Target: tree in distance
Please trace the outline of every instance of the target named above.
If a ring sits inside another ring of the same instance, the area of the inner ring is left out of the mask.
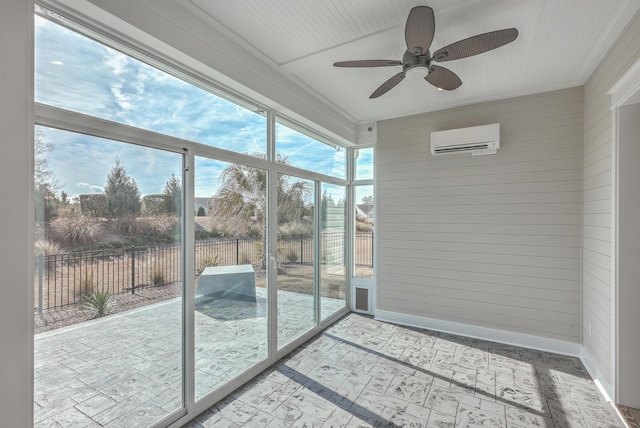
[[[165,184],[164,193],[172,197],[172,206],[168,208],[169,212],[173,212],[180,218],[182,211],[182,188],[180,179],[172,173],[171,176]]]
[[[128,216],[138,216],[141,211],[141,195],[135,180],[128,176],[125,168],[121,165],[118,157],[116,157],[115,164],[108,175],[106,186],[104,190],[107,199],[108,211],[111,217],[116,218]]]

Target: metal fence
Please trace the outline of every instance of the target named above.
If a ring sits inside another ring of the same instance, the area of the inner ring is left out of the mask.
[[[182,278],[181,262],[182,256],[179,243],[157,247],[81,252],[36,257],[35,294],[34,309],[45,310],[59,308],[79,303],[86,292],[99,291],[114,294],[134,293],[146,287],[159,286],[180,282]],[[196,274],[206,266],[219,265],[251,264],[259,268],[264,267],[262,239],[215,239],[195,242]],[[280,236],[278,240],[278,255],[281,263],[314,264],[313,237],[308,235],[291,236]],[[373,233],[357,232],[355,239],[355,262],[357,266],[373,266]],[[334,262],[337,254],[342,254],[344,243],[344,233],[322,233],[322,261],[332,258]]]

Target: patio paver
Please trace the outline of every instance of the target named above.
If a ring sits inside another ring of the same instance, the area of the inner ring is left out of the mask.
[[[34,423],[36,427],[67,426],[91,427],[95,426],[118,427],[145,426],[163,417],[181,406],[182,365],[182,345],[181,298],[168,301],[36,335],[34,339],[35,371]],[[195,333],[196,399],[200,397],[267,357],[266,289],[257,288],[257,302],[216,301],[200,302],[195,313]],[[308,325],[313,322],[313,297],[279,290],[278,297],[281,306],[288,309],[280,314],[279,326],[281,333],[293,336],[300,325]],[[322,308],[331,313],[344,307],[344,301],[322,297]]]

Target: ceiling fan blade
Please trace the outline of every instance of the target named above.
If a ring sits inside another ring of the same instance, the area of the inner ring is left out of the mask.
[[[453,60],[467,57],[479,54],[499,47],[514,41],[518,35],[518,31],[514,28],[510,28],[481,34],[458,41],[436,51],[433,55],[434,60],[440,62]]]
[[[433,40],[435,29],[435,20],[433,11],[430,7],[424,6],[418,6],[411,9],[405,27],[405,37],[407,48],[409,53],[419,55],[426,54],[430,47]]]
[[[384,94],[394,87],[404,79],[404,73],[400,72],[389,79],[385,82],[372,93],[369,98],[371,99],[376,98]]]
[[[461,86],[463,81],[459,78],[456,74],[450,70],[446,68],[433,65],[431,67],[431,71],[425,78],[428,82],[437,87],[438,89],[451,91]]]
[[[351,61],[345,61],[337,62],[333,64],[336,67],[378,67],[391,66],[402,65],[402,61],[392,60],[355,60]]]

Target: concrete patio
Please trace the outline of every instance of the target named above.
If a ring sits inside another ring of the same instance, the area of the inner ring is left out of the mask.
[[[34,339],[35,380],[34,419],[35,427],[121,427],[146,426],[181,407],[182,369],[182,340],[181,299],[174,299],[169,301],[36,335]],[[195,377],[196,399],[201,398],[230,379],[267,357],[266,289],[256,288],[257,303],[225,300],[197,301],[195,317]],[[312,296],[279,290],[278,294],[279,314],[278,334],[286,337],[294,337],[314,325]],[[333,313],[345,306],[345,301],[322,297],[322,308],[325,314]]]
[[[183,428],[341,427],[350,428],[410,427],[419,428],[532,428],[625,428],[611,403],[606,401],[579,358],[433,331],[386,323],[367,316],[349,314],[276,364],[197,417]]]

